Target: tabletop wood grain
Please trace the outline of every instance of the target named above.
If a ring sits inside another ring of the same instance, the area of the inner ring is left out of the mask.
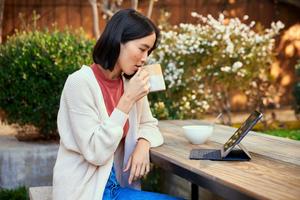
[[[208,123],[197,120],[172,120],[170,121],[159,121],[159,127],[165,139],[164,145],[151,149],[151,161],[168,170],[172,170],[178,175],[183,177],[220,195],[225,198],[234,198],[238,199],[244,197],[250,199],[300,199],[300,142],[288,139],[276,137],[254,132],[250,132],[241,142],[248,150],[252,157],[251,162],[241,162],[198,160],[189,160],[189,153],[192,148],[220,148],[234,132],[236,129],[231,127],[218,125],[215,126],[213,135],[205,144],[199,145],[193,145],[188,142],[184,136],[182,126],[190,124],[203,124]],[[174,167],[166,167],[171,165]]]

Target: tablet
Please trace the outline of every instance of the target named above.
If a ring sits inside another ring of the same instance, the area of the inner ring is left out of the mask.
[[[258,112],[259,111],[255,111],[251,113],[251,114],[247,119],[242,125],[242,126],[235,131],[235,132],[229,139],[222,147],[221,152],[221,156],[222,158],[226,157],[229,153],[244,137],[262,117],[262,113]]]

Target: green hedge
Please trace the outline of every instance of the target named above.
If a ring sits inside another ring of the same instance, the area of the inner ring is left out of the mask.
[[[3,200],[29,200],[29,197],[27,188],[23,186],[24,187],[19,187],[15,189],[1,189],[0,187],[0,199]]]
[[[48,30],[40,31],[36,30],[27,32],[18,32],[7,40],[5,44],[0,46],[0,108],[5,114],[5,121],[9,124],[16,123],[21,126],[28,125],[34,125],[45,138],[49,139],[57,136],[56,119],[59,106],[59,99],[65,81],[68,75],[79,68],[83,64],[87,64],[91,63],[91,53],[94,42],[85,38],[83,31],[80,30],[71,32],[70,30],[49,32]]]

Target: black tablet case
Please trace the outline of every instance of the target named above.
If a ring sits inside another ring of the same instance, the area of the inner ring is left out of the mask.
[[[197,160],[205,160],[224,161],[248,161],[252,158],[245,153],[243,149],[235,149],[231,150],[229,154],[226,157],[222,158],[221,155],[221,150],[213,149],[193,149],[190,153],[190,159]]]

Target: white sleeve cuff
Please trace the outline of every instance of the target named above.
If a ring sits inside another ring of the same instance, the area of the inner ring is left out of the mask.
[[[116,108],[115,107],[112,113],[111,112],[110,118],[112,121],[113,122],[121,126],[122,127],[124,127],[125,124],[129,116],[129,115]]]

